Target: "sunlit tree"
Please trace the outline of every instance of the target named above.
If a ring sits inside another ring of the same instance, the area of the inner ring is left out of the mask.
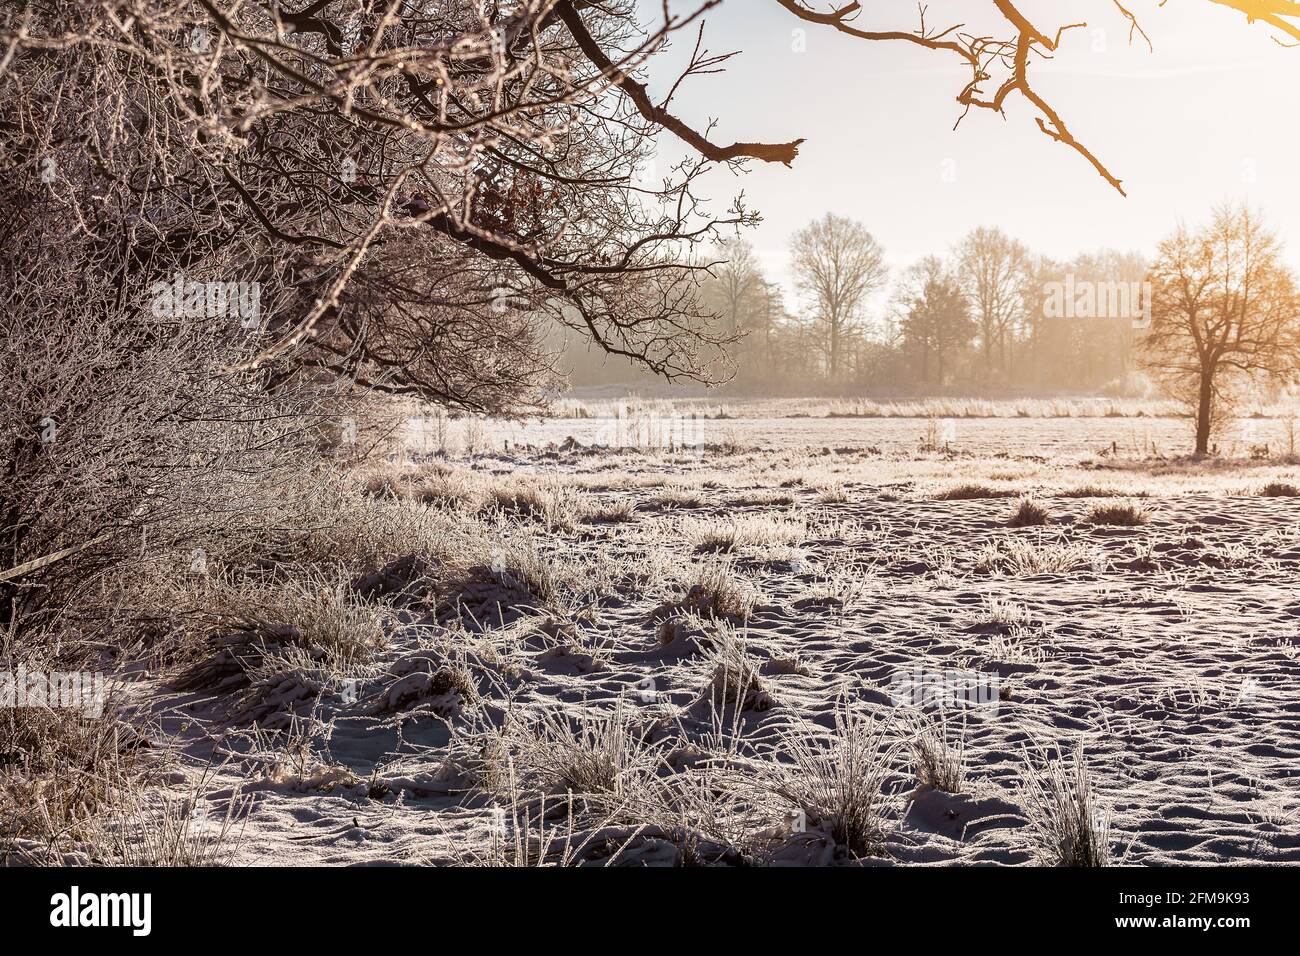
[[[1156,261],[1150,266],[1151,324],[1144,341],[1144,364],[1172,395],[1187,403],[1195,416],[1195,454],[1206,455],[1211,437],[1244,384],[1262,378],[1277,383],[1294,383],[1300,373],[1300,303],[1293,274],[1281,262],[1279,240],[1262,223],[1258,215],[1244,207],[1220,207],[1206,226],[1194,232],[1183,226],[1161,243]]]

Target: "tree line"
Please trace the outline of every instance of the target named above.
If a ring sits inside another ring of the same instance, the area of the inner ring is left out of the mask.
[[[742,337],[732,351],[737,390],[912,393],[1072,391],[1128,393],[1139,387],[1135,373],[1147,262],[1139,253],[1104,250],[1061,261],[1035,253],[997,227],[976,227],[945,255],[933,254],[902,268],[889,269],[883,245],[860,223],[829,213],[797,231],[790,241],[790,270],[798,292],[792,307],[780,286],[765,275],[748,241],[733,237],[714,250],[717,260],[703,284],[703,299]]]
[[[1062,262],[1036,254],[995,226],[974,228],[946,255],[932,255],[891,274],[882,246],[861,223],[829,213],[793,234],[789,257],[801,304],[791,311],[782,288],[765,275],[749,242],[733,237],[715,247],[700,296],[727,328],[735,391],[772,394],[984,394],[1046,392],[1137,394],[1155,390],[1184,404],[1195,425],[1195,451],[1205,455],[1217,430],[1234,416],[1245,396],[1276,398],[1300,379],[1300,301],[1296,277],[1283,261],[1281,240],[1246,206],[1217,207],[1202,227],[1178,226],[1149,259],[1139,253],[1104,250]]]

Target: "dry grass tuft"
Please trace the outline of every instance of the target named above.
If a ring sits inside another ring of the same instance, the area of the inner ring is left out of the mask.
[[[683,581],[687,593],[676,603],[676,608],[716,619],[729,618],[743,620],[748,618],[757,599],[750,586],[736,573],[733,559],[722,559],[696,565]]]
[[[117,807],[101,821],[94,841],[100,861],[109,865],[137,867],[214,867],[231,865],[241,842],[244,821],[252,801],[236,794],[228,800],[224,811],[210,810],[196,793],[185,796],[162,795],[151,800],[140,794],[127,803]]]
[[[111,697],[98,717],[70,708],[10,707],[0,713],[0,862],[16,850],[20,841],[33,841],[53,848],[65,841],[94,840],[94,820],[126,796],[148,785],[155,763],[149,756],[149,741],[121,718]]]
[[[1108,816],[1098,802],[1092,787],[1081,744],[1076,744],[1070,765],[1064,759],[1040,760],[1041,768],[1032,766],[1027,753],[1021,785],[1026,810],[1043,859],[1048,865],[1071,867],[1102,867],[1110,864],[1109,827]]]
[[[447,578],[439,604],[439,619],[446,619],[449,613],[484,624],[504,625],[508,614],[511,618],[527,610],[547,609],[567,618],[579,614],[612,585],[613,568],[600,552],[594,551],[584,557],[573,557],[567,549],[541,545],[539,537],[520,527],[469,543],[457,562],[458,566]]]
[[[708,503],[704,497],[699,491],[682,487],[669,487],[662,490],[653,500],[655,504],[664,509],[697,509],[706,507]]]
[[[606,717],[585,716],[574,722],[558,711],[550,711],[535,724],[519,726],[511,739],[516,765],[526,778],[537,782],[543,792],[603,797],[618,801],[641,796],[651,786],[662,759],[659,748],[646,745],[632,727],[632,715],[620,696]]]
[[[1017,539],[998,541],[987,545],[975,553],[974,570],[980,573],[992,573],[1017,576],[1029,576],[1043,574],[1063,574],[1091,567],[1096,553],[1084,544],[1060,541],[1036,543]]]
[[[1005,633],[997,633],[990,635],[987,646],[988,658],[994,661],[1011,664],[1038,664],[1044,659],[1045,653],[1037,641],[1042,635],[1041,631],[1031,629],[1022,625],[1014,625]]]
[[[589,508],[585,516],[586,521],[592,523],[606,523],[610,524],[631,522],[635,520],[636,504],[631,498],[626,498],[604,505],[594,505]]]
[[[986,485],[971,483],[965,483],[947,489],[936,494],[933,500],[942,501],[1007,498],[1014,496],[1015,492],[1008,489],[999,489]]]
[[[573,531],[586,515],[590,506],[581,493],[557,483],[537,482],[520,479],[513,482],[494,485],[485,490],[486,503],[481,511],[531,519],[541,522],[548,532]]]
[[[257,676],[271,680],[281,667],[288,670],[302,667],[338,674],[369,661],[386,642],[385,627],[391,612],[367,603],[351,589],[349,577],[338,567],[332,571],[306,566],[299,575],[252,582],[214,581],[195,596],[207,626],[187,656],[197,659],[180,670],[170,683],[178,690],[232,690],[248,686]]]
[[[1086,484],[1060,491],[1060,496],[1066,498],[1113,498],[1121,494],[1126,494],[1130,497],[1148,497],[1148,492],[1125,492],[1119,488],[1090,484]]]
[[[807,826],[821,829],[838,845],[857,857],[882,856],[890,830],[889,817],[894,800],[884,789],[898,745],[886,745],[886,728],[842,699],[836,707],[834,731],[830,738],[815,737],[790,727],[781,731],[781,748],[787,760],[766,764],[763,785],[789,807],[802,814]]]
[[[740,547],[751,546],[792,546],[803,540],[807,533],[807,523],[802,517],[761,516],[744,516],[726,519],[706,519],[698,520],[686,526],[683,533],[699,552],[731,552]]]
[[[817,494],[817,499],[820,504],[834,504],[845,503],[849,501],[849,494],[845,487],[839,483],[832,483],[818,489]]]
[[[375,572],[400,556],[413,555],[434,563],[443,556],[461,550],[463,543],[475,539],[478,530],[447,512],[427,507],[409,498],[386,499],[360,494],[358,483],[338,478],[320,482],[312,496],[310,511],[297,517],[293,525],[283,533],[282,555],[287,561],[328,566],[343,565],[355,575]]]
[[[950,739],[949,727],[947,723],[924,714],[915,717],[909,744],[914,772],[920,783],[948,793],[959,794],[963,791],[965,783],[965,764],[964,745],[959,732],[954,739]]]
[[[1093,506],[1083,519],[1088,524],[1133,527],[1147,524],[1151,519],[1151,514],[1145,506],[1136,502],[1115,502]]]
[[[744,638],[726,621],[717,621],[713,645],[705,651],[712,668],[711,676],[702,698],[719,711],[766,711],[774,707],[776,702],[748,651]]]
[[[1008,526],[1013,527],[1040,526],[1049,524],[1051,520],[1047,509],[1032,499],[1026,498],[1020,500],[1008,521]]]
[[[994,595],[985,595],[981,609],[971,614],[971,624],[977,628],[1000,628],[1004,629],[1020,625],[1028,625],[1032,619],[1032,614],[1027,607]]]
[[[1259,492],[1260,496],[1269,497],[1293,497],[1300,496],[1300,488],[1292,484],[1284,482],[1270,482],[1262,487]]]

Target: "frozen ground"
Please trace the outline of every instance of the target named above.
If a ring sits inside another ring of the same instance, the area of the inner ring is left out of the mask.
[[[574,861],[641,865],[692,862],[1052,863],[1062,800],[1084,814],[1115,863],[1142,864],[1300,862],[1300,498],[1259,494],[1267,483],[1300,483],[1300,468],[1282,463],[1127,462],[1093,456],[1135,422],[1101,419],[960,421],[946,451],[916,451],[931,425],[918,419],[821,421],[811,442],[808,420],[721,422],[773,451],[713,448],[700,454],[586,448],[575,421],[551,422],[542,436],[581,444],[393,467],[389,488],[466,526],[482,545],[482,565],[451,589],[437,572],[400,562],[352,586],[393,608],[384,645],[346,677],[290,669],[249,704],[211,686],[179,692],[155,676],[135,685],[136,699],[184,754],[191,787],[215,752],[220,766],[203,784],[198,823],[220,818],[235,788],[252,801],[230,847],[242,864]],[[847,775],[869,719],[880,794],[873,806],[880,839],[867,853],[844,844],[825,792],[807,792],[818,770]],[[940,735],[965,769],[959,794],[924,785],[918,741]],[[471,496],[504,481],[543,492],[540,503],[482,510]],[[752,665],[752,684],[729,696],[713,684],[731,654]],[[1032,496],[1048,513],[1047,525],[1008,527],[1019,496]],[[1146,421],[1169,448],[1176,423]],[[1109,503],[1121,505],[1120,519],[1089,513]]]

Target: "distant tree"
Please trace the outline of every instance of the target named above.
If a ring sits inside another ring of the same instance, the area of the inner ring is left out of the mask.
[[[779,320],[773,331],[772,342],[771,380],[800,389],[806,389],[824,374],[818,352],[818,331],[807,315],[800,313],[790,314],[782,308]]]
[[[1142,284],[1146,276],[1147,266],[1145,257],[1139,253],[1104,249],[1076,256],[1069,268],[1074,277],[1076,286],[1086,282],[1094,289],[1096,318],[1076,321],[1075,356],[1068,360],[1078,369],[1084,385],[1094,387],[1112,382],[1122,383],[1130,379],[1134,370],[1135,340],[1141,336],[1141,314],[1144,307]]]
[[[751,244],[739,237],[722,240],[718,243],[715,252],[718,262],[709,268],[713,278],[712,285],[717,295],[720,314],[731,331],[736,332],[742,330],[745,324],[744,319],[752,302],[756,298],[763,278]]]
[[[1059,280],[1065,266],[1047,257],[1036,255],[1031,259],[1023,277],[1022,295],[1025,307],[1021,331],[1022,346],[1018,377],[1020,381],[1040,385],[1051,377],[1048,367],[1052,353],[1051,338],[1055,323],[1047,322],[1045,303],[1049,283]]]
[[[781,330],[790,320],[784,301],[784,292],[779,284],[768,281],[760,276],[755,284],[748,326],[753,338],[749,345],[750,353],[758,357],[762,369],[771,371],[775,364],[775,341]]]
[[[859,327],[862,319],[862,310],[868,298],[885,283],[888,273],[881,247],[870,233],[858,222],[828,213],[794,234],[791,247],[793,271],[799,288],[811,298],[830,377],[835,379],[842,369],[846,346]]]
[[[1145,298],[1142,285],[1146,275],[1146,261],[1140,254],[1104,249],[1079,255],[1067,263],[1035,258],[1026,277],[1024,324],[1024,361],[1020,364],[1021,380],[1033,380],[1037,385],[1089,389],[1124,385],[1132,380],[1136,320],[1143,316]]]
[[[910,348],[920,359],[920,379],[942,386],[951,367],[949,360],[970,343],[976,332],[976,325],[971,317],[966,297],[951,269],[939,257],[929,256],[910,269],[903,288],[904,311],[902,325],[904,338]]]
[[[767,280],[752,246],[737,236],[718,243],[711,249],[707,276],[701,284],[702,302],[708,312],[717,316],[727,343],[727,355],[735,369],[737,384],[748,387],[765,380],[773,369],[775,349],[774,338],[786,319],[781,286]]]
[[[1163,242],[1148,275],[1151,286],[1151,324],[1144,341],[1144,364],[1173,396],[1187,402],[1195,414],[1195,454],[1207,455],[1211,435],[1243,383],[1263,377],[1282,384],[1297,381],[1300,352],[1300,303],[1293,274],[1281,263],[1279,240],[1262,225],[1258,215],[1243,207],[1220,207],[1208,225],[1195,233],[1183,227]]]
[[[992,383],[995,362],[1003,375],[1007,376],[1016,327],[1025,312],[1024,279],[1031,258],[1026,247],[995,227],[978,227],[968,234],[958,247],[960,278],[971,305],[978,328],[984,384]]]

